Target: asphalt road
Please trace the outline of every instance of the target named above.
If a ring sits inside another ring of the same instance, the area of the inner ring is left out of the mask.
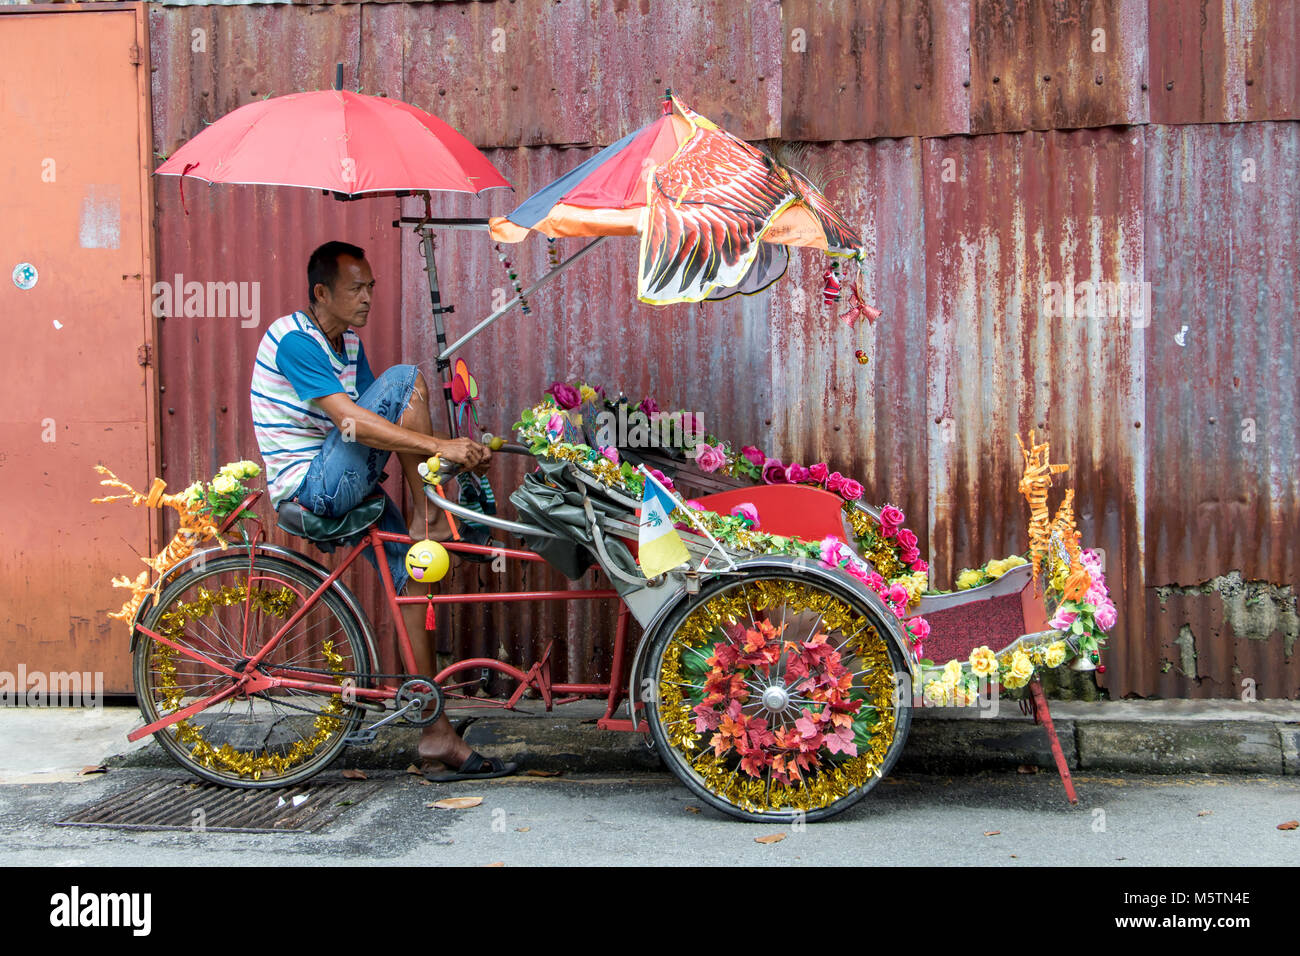
[[[738,823],[708,809],[668,775],[521,777],[468,784],[425,784],[403,773],[370,774],[383,785],[318,833],[149,832],[55,826],[56,821],[117,791],[176,773],[142,768],[117,770],[74,782],[0,785],[0,861],[8,865],[66,866],[341,865],[768,865],[833,864],[861,866],[928,865],[1293,866],[1300,862],[1300,831],[1278,831],[1277,824],[1300,817],[1300,779],[1281,777],[1078,775],[1080,805],[1069,807],[1054,774],[988,774],[952,777],[907,775],[888,778],[861,803],[833,820],[800,828]],[[425,805],[446,796],[482,796],[482,805],[465,810],[433,810]],[[760,845],[755,838],[779,833],[785,839]],[[341,780],[337,769],[317,779]]]

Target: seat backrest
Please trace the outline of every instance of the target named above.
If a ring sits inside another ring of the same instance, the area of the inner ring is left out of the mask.
[[[357,538],[379,520],[385,508],[385,496],[379,495],[365,499],[355,508],[340,517],[332,518],[318,516],[302,507],[296,500],[283,501],[277,510],[277,524],[281,529],[317,543],[345,543]]]
[[[769,534],[792,536],[811,541],[819,541],[831,534],[844,541],[845,533],[842,512],[843,500],[837,495],[812,486],[788,485],[760,485],[708,495],[696,500],[708,510],[724,515],[740,504],[751,503],[759,514],[759,530]]]

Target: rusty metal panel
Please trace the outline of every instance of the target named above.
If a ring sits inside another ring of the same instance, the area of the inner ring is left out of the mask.
[[[1241,125],[1153,127],[1147,131],[1146,181],[1147,255],[1157,319],[1146,335],[1148,442],[1157,451],[1147,461],[1147,618],[1152,670],[1134,683],[1140,693],[1167,696],[1238,696],[1246,679],[1254,681],[1258,697],[1295,697],[1300,691],[1300,656],[1296,656],[1297,508],[1300,503],[1300,371],[1297,367],[1295,305],[1300,292],[1300,249],[1295,228],[1300,219],[1300,124],[1250,123]]]
[[[1194,7],[1179,0],[1150,0],[1150,114],[1152,123],[1181,124],[1292,119],[1300,118],[1300,5],[1288,0],[1203,0]]]
[[[689,4],[632,3],[627,0],[606,0],[589,4],[434,4],[366,5],[361,13],[366,37],[401,48],[404,99],[447,120],[480,147],[562,144],[607,145],[655,118],[664,88],[669,86],[699,112],[746,139],[767,139],[780,134],[781,14],[777,0],[756,0],[738,17],[730,0],[696,0]]]
[[[819,141],[942,135],[969,132],[969,50],[970,0],[924,0],[918,3],[901,0],[831,0],[796,0],[782,4],[782,137],[792,140]]]
[[[867,239],[863,278],[867,300],[884,312],[878,322],[853,331],[837,318],[846,305],[826,306],[820,294],[828,257],[813,251],[796,250],[786,277],[772,289],[769,307],[754,320],[768,330],[771,358],[771,454],[808,465],[820,460],[864,483],[866,500],[902,507],[928,560],[926,456],[924,346],[926,339],[925,262],[921,143],[915,139],[828,144],[809,150],[808,165],[828,169],[836,184],[827,197]],[[853,356],[859,346],[870,355],[865,368]]]
[[[1119,283],[1140,290],[1143,276],[1142,131],[1109,129],[962,137],[924,141],[926,284],[930,542],[936,583],[947,588],[959,569],[1026,549],[1028,508],[1016,491],[1022,464],[1015,436],[1031,431],[1051,441],[1052,460],[1071,465],[1050,501],[1054,511],[1066,486],[1076,489],[1075,508],[1085,544],[1106,549],[1108,582],[1119,611],[1119,623],[1111,638],[1108,681],[1141,666],[1143,607],[1143,334],[1121,303],[1088,300],[1086,283]]]
[[[1146,123],[1147,0],[973,0],[970,30],[970,132],[977,133],[1107,126]]]

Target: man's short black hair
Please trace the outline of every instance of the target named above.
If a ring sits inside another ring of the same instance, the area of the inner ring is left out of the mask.
[[[314,305],[316,301],[314,291],[316,284],[323,284],[331,290],[339,274],[338,258],[345,255],[358,260],[364,259],[365,253],[362,248],[342,241],[329,241],[313,251],[309,259],[307,270],[309,286],[309,302]]]

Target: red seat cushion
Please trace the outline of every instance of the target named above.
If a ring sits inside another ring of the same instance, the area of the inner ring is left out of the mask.
[[[759,530],[769,534],[792,536],[811,541],[818,541],[831,535],[843,540],[846,534],[841,515],[843,501],[838,495],[806,485],[759,485],[723,492],[696,499],[705,509],[724,515],[740,504],[751,503],[759,514]]]

